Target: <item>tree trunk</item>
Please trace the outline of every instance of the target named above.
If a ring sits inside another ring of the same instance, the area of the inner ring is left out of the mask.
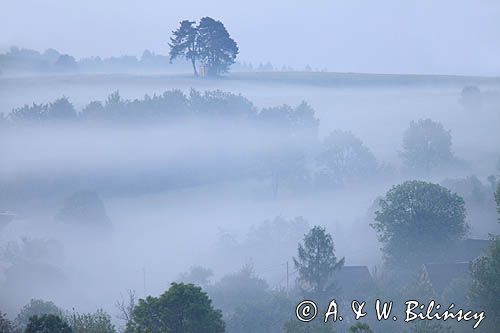
[[[198,77],[198,73],[196,67],[195,60],[193,57],[191,60],[194,73],[194,76],[197,77]]]

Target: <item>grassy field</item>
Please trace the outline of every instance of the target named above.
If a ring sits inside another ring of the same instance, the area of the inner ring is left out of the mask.
[[[500,77],[494,77],[464,76],[442,75],[427,75],[405,74],[375,74],[353,73],[317,72],[301,72],[293,71],[291,72],[262,72],[232,73],[227,76],[228,80],[257,81],[283,83],[290,83],[306,85],[323,86],[379,86],[383,87],[390,86],[436,85],[500,85]]]

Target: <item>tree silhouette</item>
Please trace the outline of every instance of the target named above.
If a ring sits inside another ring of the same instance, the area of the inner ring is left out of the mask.
[[[185,20],[180,22],[179,29],[172,31],[173,37],[170,38],[170,61],[182,57],[191,62],[193,67],[194,75],[199,76],[196,67],[196,60],[200,60],[205,67],[206,71],[202,75],[215,76],[227,72],[230,66],[234,63],[239,50],[237,44],[230,36],[222,22],[213,19],[209,17],[203,17],[198,25],[194,26],[194,21]]]
[[[38,333],[42,332],[59,333],[71,333],[73,332],[70,326],[60,317],[56,315],[50,314],[44,314],[46,315],[38,316],[36,315],[30,318],[29,322],[25,331],[25,333]]]
[[[447,247],[459,240],[466,234],[468,227],[465,221],[465,211],[464,200],[458,195],[439,185],[420,181],[407,181],[390,189],[383,199],[379,201],[380,209],[375,212],[375,223],[371,224],[378,234],[379,241],[383,244],[382,248],[387,265],[405,268],[415,268],[426,262],[437,260],[438,255],[444,253]]]
[[[491,240],[492,242],[488,252],[486,256],[482,256],[472,263],[472,287],[470,293],[471,298],[475,305],[479,306],[490,314],[491,318],[488,318],[488,326],[496,327],[500,327],[500,299],[498,296],[500,292],[500,236],[493,236]]]
[[[138,304],[134,308],[132,315],[132,320],[128,321],[126,332],[150,332],[154,333],[158,332],[187,333],[219,333],[224,332],[225,325],[222,319],[222,314],[219,310],[215,310],[212,305],[212,301],[202,289],[192,284],[172,283],[170,289],[157,298],[149,296],[145,299],[140,299]]]
[[[196,65],[196,60],[199,56],[197,42],[198,32],[196,27],[194,27],[194,21],[184,20],[180,22],[180,27],[172,32],[173,36],[170,38],[171,42],[169,43],[170,49],[170,61],[171,61],[179,57],[183,57],[187,60],[191,61],[195,77],[198,76]]]
[[[410,169],[428,174],[435,168],[445,166],[453,160],[453,154],[451,148],[452,143],[450,132],[444,129],[443,125],[430,119],[421,119],[416,122],[412,121],[409,128],[405,131],[403,141],[403,150],[400,155],[405,165]]]
[[[200,58],[205,66],[207,66],[207,74],[210,76],[215,76],[227,72],[230,66],[234,63],[239,50],[237,44],[230,36],[222,22],[213,19],[209,17],[205,17],[201,19],[197,28],[199,36],[198,38],[198,42]]]
[[[334,247],[333,240],[330,234],[326,233],[325,229],[316,225],[305,235],[303,244],[299,244],[298,251],[298,258],[293,258],[294,263],[299,275],[299,282],[301,282],[304,290],[309,291],[316,295],[330,291],[334,287],[331,282],[334,271],[340,269],[344,263],[344,258],[337,260],[334,251]]]

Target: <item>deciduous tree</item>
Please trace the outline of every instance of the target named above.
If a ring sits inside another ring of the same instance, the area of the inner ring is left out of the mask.
[[[403,139],[403,150],[400,155],[406,167],[414,171],[421,172],[427,174],[437,167],[442,167],[451,162],[453,158],[453,154],[451,148],[452,144],[450,131],[445,130],[442,124],[428,119],[423,119],[416,121],[412,121],[409,128],[405,131]]]
[[[199,287],[192,284],[172,283],[170,288],[164,293],[158,297],[153,297],[149,296],[145,299],[140,299],[137,305],[132,312],[132,319],[127,325],[126,332],[132,332],[137,333],[142,332],[161,333],[165,332],[178,333],[217,333],[224,332],[225,325],[222,319],[222,312],[214,309],[211,301],[205,292]]]
[[[375,223],[371,224],[377,233],[387,264],[402,267],[408,267],[430,261],[436,261],[441,254],[454,242],[461,239],[466,234],[468,227],[465,221],[465,211],[464,200],[458,195],[439,185],[420,181],[407,181],[390,189],[379,202],[380,209],[375,212]]]
[[[472,279],[471,298],[474,303],[486,311],[487,320],[486,322],[492,329],[500,327],[500,271],[500,236],[492,237],[492,243],[487,256],[481,257],[474,262],[472,266]]]

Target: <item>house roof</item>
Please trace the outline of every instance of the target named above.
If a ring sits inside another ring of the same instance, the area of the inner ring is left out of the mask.
[[[337,285],[343,293],[344,292],[361,291],[371,287],[373,283],[372,277],[367,267],[368,266],[344,266],[336,273],[334,278]]]
[[[456,262],[454,263],[427,263],[423,265],[424,274],[432,286],[435,292],[441,294],[444,290],[453,280],[458,279],[463,279],[467,280],[470,279],[470,272],[469,268],[470,264],[469,262]]]

